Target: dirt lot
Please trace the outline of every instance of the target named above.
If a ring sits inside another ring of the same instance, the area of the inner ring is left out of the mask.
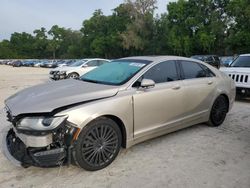
[[[164,136],[137,145],[129,149],[121,151],[114,163],[105,169],[95,172],[89,172],[81,169],[74,166],[48,169],[32,167],[26,169],[13,166],[0,152],[0,187],[26,187],[94,187],[155,187],[169,187],[180,188],[184,187],[197,188],[205,187],[218,188],[250,188],[250,101],[237,101],[232,109],[223,125],[218,128],[212,128],[205,125],[198,125]],[[48,81],[48,75],[49,69],[35,68],[15,68],[1,65],[0,68],[0,109],[4,106],[3,101],[10,95],[26,87]],[[6,124],[4,111],[0,111],[0,129],[2,129]]]

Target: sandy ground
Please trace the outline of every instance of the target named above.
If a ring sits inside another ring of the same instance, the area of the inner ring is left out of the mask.
[[[60,187],[123,187],[152,188],[150,187],[197,188],[201,188],[205,187],[214,188],[250,188],[250,101],[237,101],[232,109],[223,125],[218,128],[212,128],[205,125],[198,125],[145,142],[126,150],[122,150],[115,161],[108,167],[100,171],[94,172],[89,172],[74,166],[67,167],[49,168],[48,169],[32,167],[26,169],[13,166],[0,152],[0,187]],[[0,108],[3,108],[3,101],[10,95],[26,87],[48,81],[48,75],[49,69],[35,68],[15,68],[7,66],[0,66]],[[0,128],[4,127],[6,124],[4,111],[0,111]]]

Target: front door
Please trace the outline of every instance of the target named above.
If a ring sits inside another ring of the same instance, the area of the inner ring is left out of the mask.
[[[173,61],[160,62],[162,63],[157,64],[148,70],[142,77],[142,78],[154,80],[156,84],[153,88],[149,88],[145,89],[141,88],[136,88],[135,93],[133,96],[134,106],[134,134],[135,138],[136,138],[159,131],[168,127],[170,127],[177,122],[181,121],[182,116],[183,112],[183,96],[182,87],[183,83],[179,78],[177,71],[176,63]]]

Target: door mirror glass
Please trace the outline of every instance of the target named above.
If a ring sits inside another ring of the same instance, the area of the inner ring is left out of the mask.
[[[155,86],[155,82],[153,80],[149,79],[143,79],[141,82],[141,87],[144,88],[151,88]]]

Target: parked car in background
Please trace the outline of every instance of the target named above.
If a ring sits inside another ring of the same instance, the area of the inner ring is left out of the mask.
[[[250,97],[250,54],[243,54],[239,56],[229,65],[231,66],[227,67],[222,67],[220,70],[225,73],[235,81],[237,94],[242,97]]]
[[[34,63],[34,67],[40,67],[42,63],[42,60],[34,60],[33,63]]]
[[[40,66],[40,67],[49,68],[53,68],[57,67],[56,61],[44,61]]]
[[[50,72],[50,78],[54,80],[57,80],[69,78],[78,78],[84,74],[90,71],[103,64],[110,62],[110,61],[106,59],[101,59],[96,58],[92,59],[84,59],[77,61],[73,63],[68,66],[60,67],[53,69]]]
[[[77,61],[78,60],[62,60],[57,62],[57,67],[61,67],[68,66],[73,63]]]
[[[191,58],[196,59],[197,59],[204,62],[209,64],[219,69],[220,67],[220,61],[219,56],[215,55],[193,55],[195,56],[191,56]]]
[[[2,133],[3,141],[3,152],[8,159],[26,167],[32,165],[46,167],[60,165],[74,161],[77,165],[87,170],[99,170],[111,164],[118,154],[121,147],[129,148],[133,145],[158,136],[197,124],[206,122],[211,126],[217,127],[222,124],[234,101],[235,93],[235,85],[233,80],[215,68],[200,61],[182,57],[168,56],[151,56],[149,57],[132,57],[120,59],[105,64],[85,74],[78,80],[70,79],[47,83],[25,89],[8,98],[5,102],[8,121],[12,122],[11,127],[6,127],[6,131]]]
[[[18,67],[23,66],[23,65],[22,61],[18,60],[16,62],[15,60],[12,64],[13,67]]]
[[[233,61],[234,60],[234,56],[224,56],[220,57],[220,59],[221,65],[226,67],[230,66],[230,65]]]
[[[42,62],[41,60],[40,67],[41,67],[45,68],[44,64],[48,62],[47,60],[43,60]]]
[[[35,66],[34,65],[34,64],[33,60],[23,60],[22,62],[22,66],[31,67]]]
[[[10,60],[6,62],[6,65],[12,65],[13,63],[14,62],[18,60]]]

